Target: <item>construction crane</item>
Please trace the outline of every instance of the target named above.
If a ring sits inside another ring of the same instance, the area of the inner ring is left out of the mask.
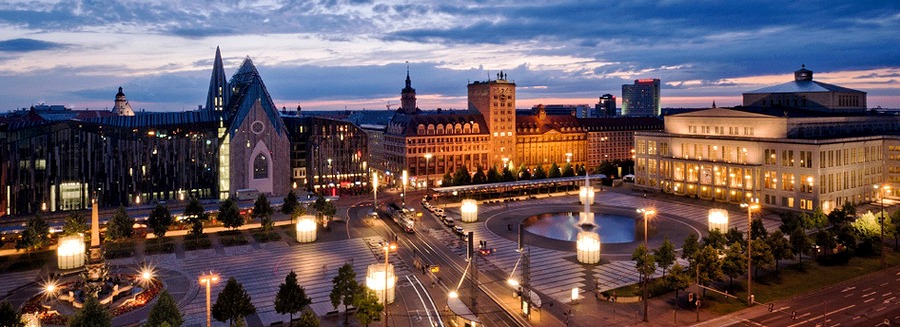
[[[386,105],[387,110],[391,110],[391,107],[394,106],[394,105],[389,102],[391,101],[388,101]]]

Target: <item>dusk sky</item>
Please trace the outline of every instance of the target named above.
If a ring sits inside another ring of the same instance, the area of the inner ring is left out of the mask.
[[[118,87],[122,85],[133,108],[151,111],[176,111],[196,109],[205,100],[215,48],[220,45],[229,77],[247,55],[253,60],[278,107],[311,109],[384,109],[387,102],[397,107],[408,64],[421,109],[466,108],[466,83],[494,77],[501,69],[518,85],[517,108],[529,108],[535,104],[595,104],[605,92],[621,97],[621,85],[639,78],[661,78],[663,107],[731,106],[740,104],[742,92],[789,81],[802,63],[815,72],[816,80],[868,92],[868,107],[900,108],[900,1],[619,1],[607,2],[576,0],[379,1],[351,0],[291,1],[33,1],[5,0],[0,7],[0,112],[42,103],[62,104],[78,109],[110,109]]]

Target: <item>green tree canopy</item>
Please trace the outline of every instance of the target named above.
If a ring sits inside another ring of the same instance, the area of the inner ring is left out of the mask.
[[[885,212],[873,213],[869,211],[859,216],[850,224],[857,233],[865,238],[878,237],[880,236],[882,227],[881,220],[882,214],[884,214],[885,220],[883,225],[887,227],[893,225],[891,221],[892,217]],[[885,234],[891,235],[885,228]]]
[[[171,326],[181,326],[183,323],[183,315],[178,308],[177,304],[167,290],[163,290],[158,297],[158,301],[152,308],[149,314],[148,319],[144,326],[147,327],[159,327],[166,323]]]
[[[696,264],[699,268],[699,281],[701,285],[708,285],[712,282],[720,280],[723,274],[722,269],[721,262],[718,258],[718,250],[708,245],[700,249],[698,252],[695,260]]]
[[[443,187],[454,186],[452,177],[449,171],[445,172],[442,178],[441,186]]]
[[[470,185],[472,181],[470,173],[465,165],[460,165],[457,169],[453,176],[453,185]]]
[[[49,224],[38,214],[35,215],[27,220],[25,228],[16,242],[15,247],[18,250],[23,250],[30,251],[39,249],[45,246],[49,233]]]
[[[338,273],[333,279],[333,288],[329,296],[331,302],[334,308],[337,309],[338,305],[343,304],[346,308],[354,304],[354,300],[357,294],[358,284],[356,280],[356,273],[353,268],[349,263],[346,263],[339,268]],[[347,320],[347,316],[345,316],[345,323]]]
[[[318,316],[310,310],[304,310],[297,322],[295,326],[302,327],[320,327],[320,320]]]
[[[280,209],[281,213],[288,215],[292,215],[297,207],[301,204],[299,202],[296,194],[293,189],[283,198],[283,203]]]
[[[486,177],[485,173],[483,169],[480,165],[478,165],[475,173],[472,178],[472,183],[475,184],[482,184],[486,183]]]
[[[670,266],[675,263],[676,257],[675,249],[674,244],[670,242],[668,238],[666,237],[662,245],[658,249],[653,250],[653,254],[655,259],[658,266],[663,269],[663,273],[665,274]]]
[[[245,317],[256,312],[256,307],[252,304],[250,295],[246,291],[243,286],[232,277],[228,279],[223,290],[219,293],[216,301],[211,310],[213,318],[221,322],[228,322],[230,326],[234,326],[237,320],[241,320]]]
[[[504,165],[504,167],[501,174],[501,181],[506,182],[511,182],[516,180],[515,175],[517,175],[513,173],[508,166],[509,165]]]
[[[776,230],[770,234],[768,238],[768,243],[771,249],[775,265],[776,274],[779,272],[779,260],[793,259],[794,255],[791,244],[781,230]]]
[[[85,233],[88,228],[87,222],[85,216],[77,212],[73,212],[66,217],[63,227],[61,235],[67,236],[68,235],[75,235],[81,233]]]
[[[797,227],[791,231],[789,235],[789,241],[791,245],[793,252],[797,254],[800,262],[802,265],[802,255],[805,250],[810,247],[811,243],[809,238],[804,229],[800,227]]]
[[[744,241],[744,236],[745,234],[740,231],[736,228],[735,229],[734,227],[729,229],[725,236],[728,244],[732,244],[731,243]]]
[[[746,258],[741,242],[733,242],[725,252],[725,256],[722,260],[722,271],[724,275],[729,277],[730,281],[729,284],[733,286],[733,280],[734,278],[742,275],[746,270]]]
[[[693,275],[679,263],[675,262],[669,270],[668,274],[666,276],[665,281],[671,289],[675,289],[675,296],[677,300],[679,290],[685,290],[693,281]]]
[[[518,180],[530,180],[532,176],[527,167],[523,164],[519,167],[518,172]]]
[[[267,234],[271,231],[274,223],[271,217],[274,213],[274,209],[272,208],[270,203],[267,198],[264,194],[259,194],[259,195],[255,202],[251,215],[254,218],[259,219],[263,230]]]
[[[562,170],[561,177],[571,177],[575,176],[575,171],[571,163],[567,162],[564,166]]]
[[[532,179],[535,180],[545,179],[547,178],[547,174],[542,165],[538,164],[535,169],[533,175]]]
[[[219,210],[217,220],[221,222],[225,227],[233,230],[243,225],[245,220],[241,217],[239,209],[237,204],[234,200],[230,197],[219,203]]]
[[[69,319],[68,324],[69,327],[112,327],[112,318],[108,311],[99,303],[96,297],[91,296],[87,296],[82,308],[76,312],[74,316]]]
[[[689,261],[693,266],[697,255],[700,249],[699,237],[696,233],[691,233],[684,241],[682,247],[682,251],[681,258]]]
[[[191,229],[190,234],[194,237],[200,237],[203,233],[203,223],[209,219],[209,217],[205,210],[197,198],[191,197],[183,212],[184,217],[191,225]]]
[[[7,327],[25,327],[25,324],[21,320],[21,315],[9,302],[5,301],[0,302],[0,326]]]
[[[640,244],[633,252],[631,259],[635,261],[635,267],[641,278],[642,283],[644,310],[644,315],[643,320],[648,322],[648,302],[649,298],[648,289],[648,285],[650,277],[656,270],[656,261],[654,257],[646,247],[644,244]]]
[[[275,311],[280,314],[288,314],[291,322],[294,314],[301,311],[306,306],[312,303],[312,300],[305,294],[305,289],[298,284],[297,280],[297,276],[292,269],[285,277],[285,282],[280,284],[278,292],[274,301]]]
[[[173,222],[173,218],[167,208],[161,204],[157,204],[151,212],[148,217],[146,222],[148,226],[156,237],[160,238],[164,237],[167,231]]]
[[[760,239],[764,239],[769,235],[761,219],[757,218],[752,220],[751,225],[751,237],[753,240]]]
[[[727,240],[726,236],[717,229],[708,232],[710,233],[702,239],[702,245],[704,246],[709,245],[718,250],[724,250]]]
[[[760,269],[768,269],[774,267],[775,260],[772,249],[765,238],[755,239],[751,244],[752,248],[751,257],[752,267],[754,272],[754,276],[757,275],[757,271]]]
[[[580,164],[576,170],[576,174],[579,176],[583,176],[586,175],[587,171],[585,166],[586,165],[582,164],[581,165]]]
[[[114,241],[129,238],[134,234],[133,226],[135,222],[134,218],[129,217],[123,206],[120,206],[107,223],[107,229],[105,235],[105,239],[108,241]]]
[[[380,303],[378,297],[374,291],[365,286],[359,286],[359,293],[354,299],[354,305],[357,309],[355,316],[360,323],[367,326],[381,315],[384,309],[384,305]]]
[[[561,173],[560,168],[555,161],[551,166],[547,174],[548,178],[557,178],[561,177]]]

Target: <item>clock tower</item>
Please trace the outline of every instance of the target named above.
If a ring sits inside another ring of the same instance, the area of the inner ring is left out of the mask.
[[[483,115],[490,133],[490,151],[489,164],[501,168],[505,165],[514,168],[516,163],[515,152],[515,104],[516,84],[508,80],[505,73],[499,72],[496,80],[490,80],[482,82],[477,81],[468,85],[468,106],[470,110],[476,110]]]

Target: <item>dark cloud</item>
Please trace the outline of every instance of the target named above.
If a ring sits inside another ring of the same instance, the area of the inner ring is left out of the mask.
[[[66,44],[23,38],[17,38],[8,40],[0,41],[0,51],[7,52],[27,52],[58,49],[65,48]]]

